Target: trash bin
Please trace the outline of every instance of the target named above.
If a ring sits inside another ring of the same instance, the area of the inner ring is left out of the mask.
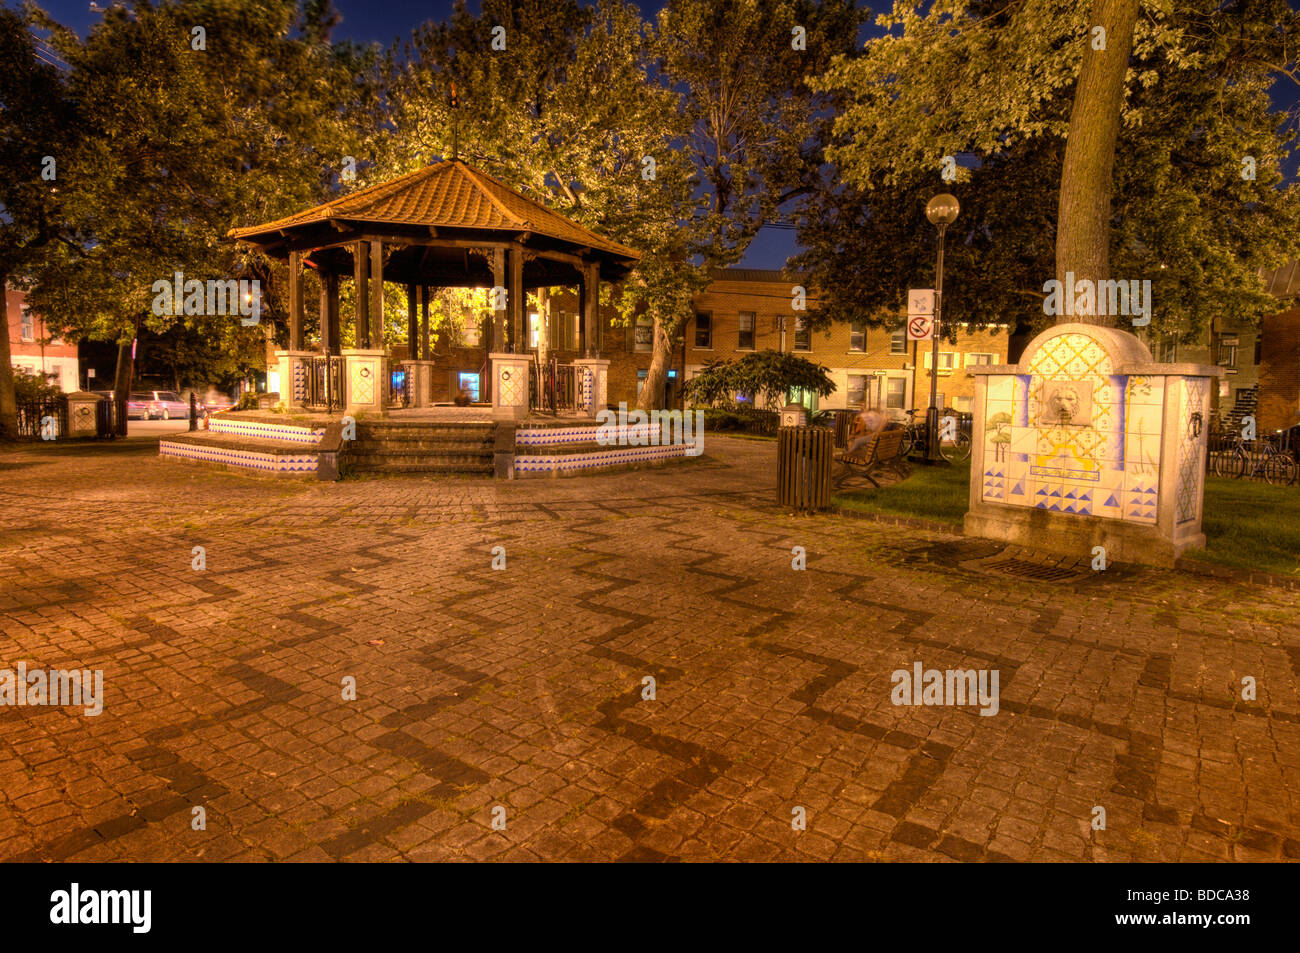
[[[831,478],[835,433],[823,427],[781,427],[778,433],[778,504],[802,512],[814,512],[828,508],[830,500]]]

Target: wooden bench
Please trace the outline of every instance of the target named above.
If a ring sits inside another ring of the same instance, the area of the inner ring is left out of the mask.
[[[881,431],[851,454],[846,452],[837,458],[837,468],[833,482],[838,487],[851,475],[861,475],[879,489],[880,484],[875,476],[887,472],[892,473],[904,480],[911,473],[903,458],[903,440],[905,432],[902,428]]]

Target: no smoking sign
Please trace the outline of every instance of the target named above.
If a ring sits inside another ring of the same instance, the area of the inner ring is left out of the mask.
[[[933,334],[933,316],[918,315],[909,317],[907,324],[908,339],[913,341],[930,340]]]

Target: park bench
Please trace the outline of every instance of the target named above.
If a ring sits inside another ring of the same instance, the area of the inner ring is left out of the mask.
[[[903,440],[906,432],[902,428],[882,431],[851,453],[845,452],[836,459],[837,467],[833,483],[838,487],[851,475],[861,475],[878,488],[880,484],[875,477],[889,471],[904,480],[910,473],[903,456]]]

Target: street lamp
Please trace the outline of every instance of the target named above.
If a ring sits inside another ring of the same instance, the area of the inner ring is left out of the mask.
[[[935,290],[930,397],[930,404],[927,414],[927,441],[926,462],[937,462],[941,459],[939,453],[939,418],[940,410],[937,406],[937,381],[939,365],[939,336],[942,296],[944,239],[946,228],[957,219],[960,209],[958,201],[952,194],[944,193],[931,198],[926,207],[926,217],[938,230],[938,251]]]

